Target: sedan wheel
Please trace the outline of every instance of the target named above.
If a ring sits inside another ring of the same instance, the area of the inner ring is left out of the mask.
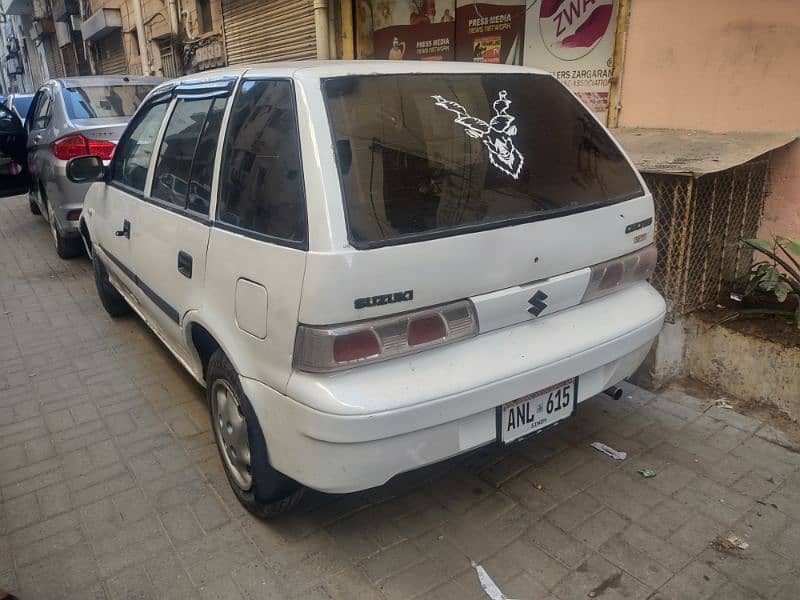
[[[225,465],[231,477],[241,490],[248,491],[252,485],[252,471],[251,456],[246,421],[237,395],[225,381],[217,380],[214,384],[211,395],[212,403],[212,416],[213,426]]]

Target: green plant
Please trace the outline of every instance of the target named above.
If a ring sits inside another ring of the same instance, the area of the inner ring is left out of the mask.
[[[744,290],[745,297],[751,295],[757,290],[773,294],[778,302],[784,304],[789,297],[795,296],[797,306],[792,310],[761,308],[743,309],[725,317],[721,322],[725,322],[745,316],[757,316],[774,315],[792,317],[796,327],[800,330],[800,242],[786,236],[774,236],[772,243],[761,239],[747,239],[741,241],[741,245],[761,254],[765,259],[755,261],[744,279],[746,283]]]

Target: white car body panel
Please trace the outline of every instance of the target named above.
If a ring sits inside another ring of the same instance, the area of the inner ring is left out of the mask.
[[[198,325],[210,333],[233,364],[265,434],[271,463],[280,471],[313,488],[339,493],[380,485],[395,475],[494,441],[497,406],[578,375],[580,403],[635,372],[664,322],[665,305],[659,294],[644,281],[591,302],[580,303],[590,278],[589,266],[639,250],[653,242],[652,223],[627,234],[625,226],[653,219],[653,199],[639,176],[644,195],[613,205],[550,219],[359,251],[350,244],[331,132],[319,80],[332,75],[382,73],[545,73],[521,67],[462,63],[326,62],[264,64],[248,69],[225,69],[183,79],[194,82],[229,76],[291,78],[294,82],[308,226],[307,251],[249,237],[214,224],[224,141],[232,104],[229,100],[218,143],[207,225],[98,182],[87,193],[84,223],[94,245],[107,247],[134,272],[134,278],[101,250],[99,254],[121,292],[198,381],[203,382],[203,365],[193,342],[192,328]],[[297,324],[326,326],[386,316],[468,298],[475,306],[480,332],[476,337],[404,357],[327,374],[300,372],[292,367]],[[404,290],[415,290],[409,302],[356,309],[353,299]],[[178,250],[189,252],[195,261],[192,279],[180,276],[175,265]],[[538,317],[528,313],[529,299],[538,290],[548,293],[548,306]],[[136,284],[143,282],[178,312],[177,322]],[[131,240],[113,235],[125,219],[132,219]],[[149,195],[155,159],[154,151],[145,192]]]

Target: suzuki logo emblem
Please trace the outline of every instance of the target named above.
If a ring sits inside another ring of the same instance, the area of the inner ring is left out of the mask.
[[[528,301],[531,306],[528,310],[528,312],[537,317],[538,317],[545,308],[547,308],[547,304],[543,301],[549,298],[547,294],[540,290],[539,290]]]

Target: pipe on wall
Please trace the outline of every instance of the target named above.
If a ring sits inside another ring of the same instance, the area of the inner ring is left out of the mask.
[[[328,0],[314,0],[313,5],[314,12],[315,32],[318,59],[325,60],[330,58],[329,39]]]
[[[141,0],[133,0],[137,36],[140,58],[142,66],[142,75],[151,75],[148,57],[149,53],[147,45],[147,41],[145,35],[144,23],[142,13]]]
[[[170,27],[172,33],[175,38],[179,38],[180,36],[178,14],[177,0],[168,0],[168,7]]]

